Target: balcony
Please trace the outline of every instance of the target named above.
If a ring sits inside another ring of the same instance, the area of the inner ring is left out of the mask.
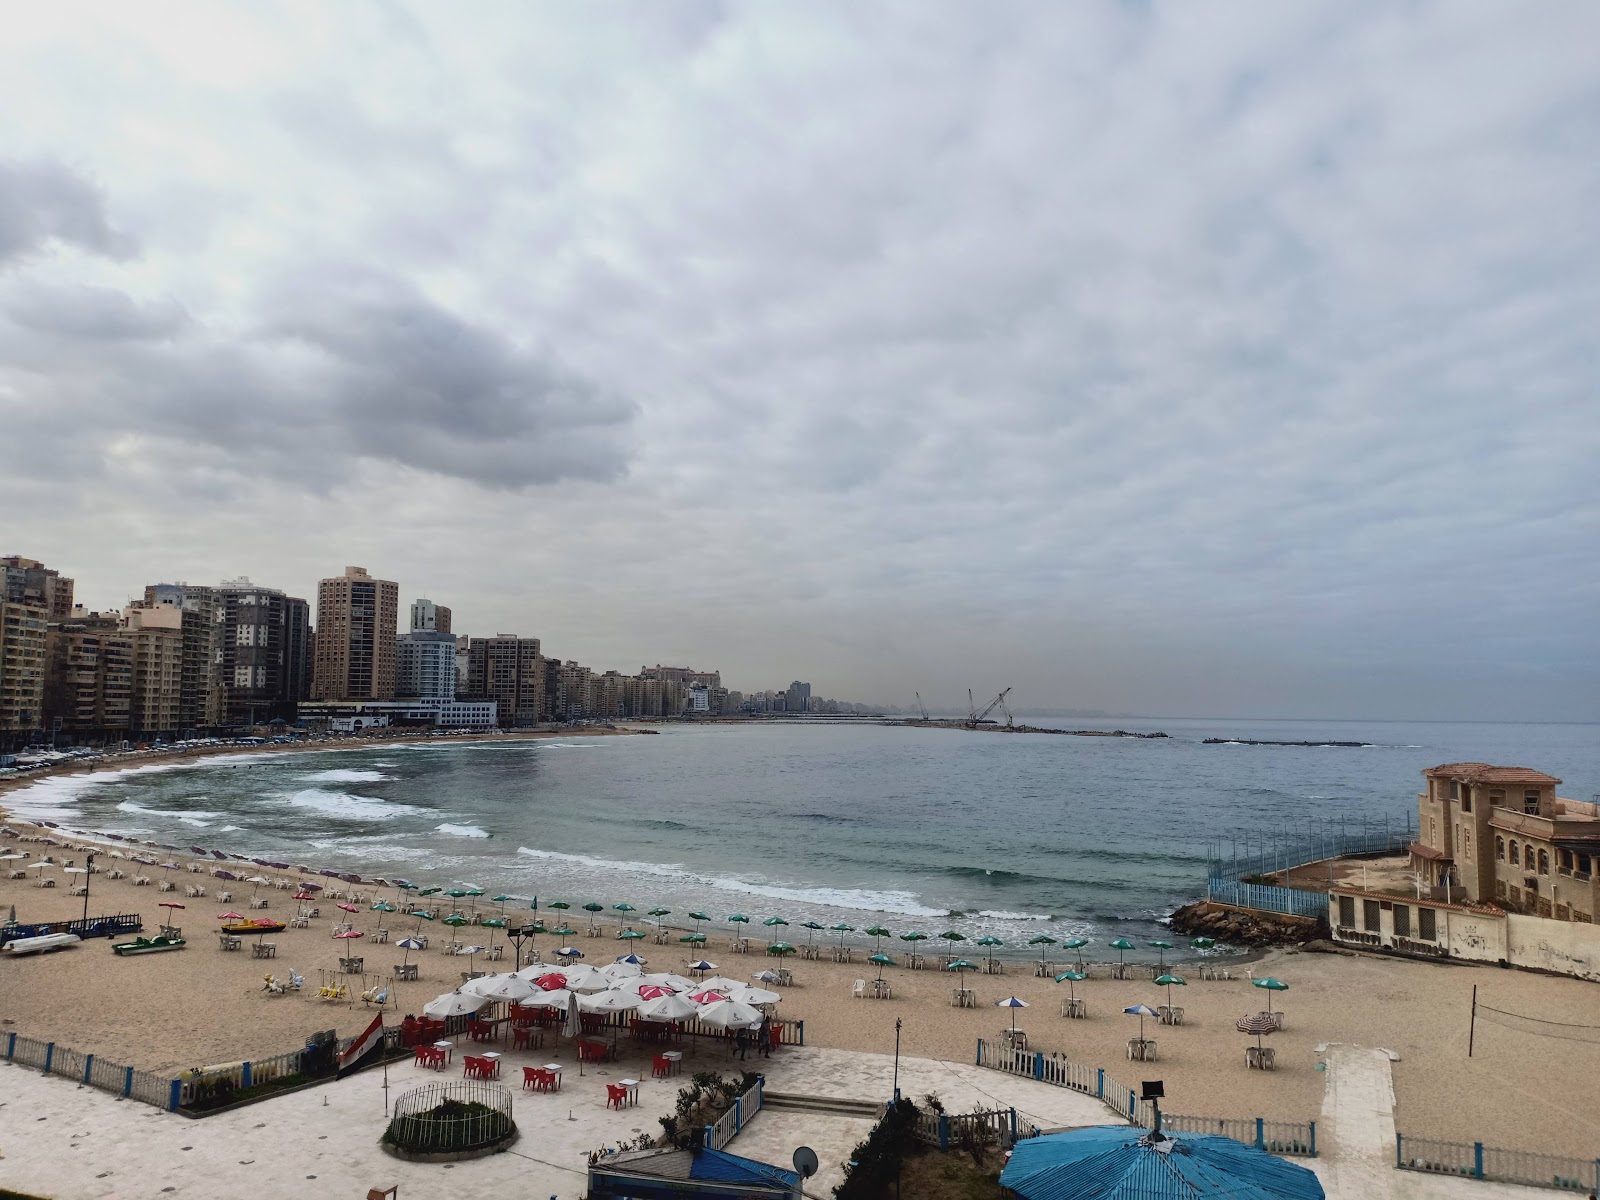
[[[1592,871],[1581,871],[1564,868],[1558,868],[1557,874],[1561,877],[1571,879],[1578,882],[1590,882],[1592,878]]]

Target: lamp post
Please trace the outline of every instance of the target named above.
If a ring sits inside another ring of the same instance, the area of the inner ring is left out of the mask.
[[[897,1102],[901,1096],[898,1086],[898,1064],[901,1034],[903,1019],[897,1017],[895,1027],[895,1045],[893,1087],[893,1097]]]
[[[92,877],[94,861],[94,852],[89,852],[86,858],[85,869],[83,919],[86,924],[89,898],[90,881]]]

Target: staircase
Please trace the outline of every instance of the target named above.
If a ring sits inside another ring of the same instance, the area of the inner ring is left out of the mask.
[[[764,1090],[762,1104],[764,1109],[799,1111],[856,1118],[875,1122],[881,1118],[885,1110],[885,1103],[844,1098],[787,1093]]]

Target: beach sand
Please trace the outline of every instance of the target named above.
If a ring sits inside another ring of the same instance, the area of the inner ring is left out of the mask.
[[[1245,981],[1201,982],[1192,963],[1178,969],[1191,983],[1173,993],[1188,1012],[1182,1028],[1146,1027],[1161,1042],[1159,1063],[1132,1065],[1124,1051],[1139,1022],[1119,1009],[1134,1002],[1163,1003],[1165,990],[1150,983],[1093,978],[1076,986],[1088,1003],[1089,1020],[1069,1022],[1058,1013],[1067,986],[1035,977],[1028,962],[1010,962],[1005,975],[966,974],[981,1007],[950,1008],[950,975],[888,968],[896,996],[891,1002],[852,998],[852,980],[875,975],[858,944],[856,965],[788,960],[797,985],[785,990],[779,1017],[805,1020],[807,1044],[884,1053],[893,1051],[895,1018],[903,1018],[902,1051],[913,1056],[971,1062],[978,1037],[997,1041],[1013,1012],[993,1005],[1013,993],[1032,1005],[1015,1013],[1033,1048],[1104,1068],[1124,1086],[1155,1077],[1165,1080],[1168,1112],[1302,1121],[1317,1116],[1324,1095],[1316,1046],[1333,1042],[1385,1047],[1400,1056],[1394,1068],[1398,1126],[1404,1133],[1590,1157],[1600,1142],[1600,1044],[1536,1035],[1479,1019],[1474,1058],[1466,1056],[1472,987],[1483,1003],[1556,1021],[1600,1024],[1600,992],[1594,984],[1501,969],[1415,962],[1374,956],[1274,951],[1248,967],[1287,981],[1291,990],[1271,996],[1286,1015],[1286,1029],[1270,1038],[1280,1065],[1276,1073],[1246,1071],[1236,1017],[1263,1009],[1266,993]],[[268,935],[279,947],[275,962],[218,949],[215,899],[185,899],[183,885],[201,880],[214,896],[215,879],[175,870],[176,894],[95,876],[90,915],[137,910],[153,934],[162,898],[186,903],[180,922],[191,942],[182,952],[117,959],[101,939],[52,954],[0,962],[0,1030],[48,1039],[130,1065],[164,1072],[287,1052],[319,1028],[357,1033],[372,1017],[362,1004],[318,1001],[319,971],[333,971],[347,944],[331,939],[331,903],[311,928]],[[396,1015],[418,1012],[427,1000],[455,986],[473,961],[430,950],[412,952],[424,979],[395,986]],[[0,913],[14,903],[23,922],[79,916],[84,902],[64,890],[35,888],[30,880],[0,880]],[[747,976],[771,964],[753,938],[750,955],[730,954],[725,933],[716,932],[702,952],[731,977]],[[292,968],[306,977],[307,991],[281,998],[263,994],[263,974]],[[684,946],[638,943],[652,970],[683,970]],[[574,941],[599,965],[630,947],[609,937]],[[352,949],[384,974],[402,953],[361,940]],[[263,890],[273,905],[266,914],[285,919],[296,907],[288,892]],[[396,912],[386,919],[396,938],[418,923]],[[355,928],[371,930],[379,917],[362,906]],[[249,884],[233,887],[240,913]],[[447,929],[425,925],[437,947]],[[469,940],[486,941],[489,930],[471,930]],[[539,938],[546,957],[556,942]]]

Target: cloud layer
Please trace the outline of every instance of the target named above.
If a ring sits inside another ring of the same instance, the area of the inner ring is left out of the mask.
[[[895,700],[1015,687],[1021,704],[1303,714],[1600,717],[1596,374],[1600,104],[1589,51],[1600,29],[1593,7],[1424,4],[1401,9],[992,5],[584,8],[486,4],[469,24],[427,5],[194,10],[157,28],[115,8],[28,13],[0,54],[0,427],[26,451],[0,481],[15,550],[59,563],[101,605],[160,575],[206,578],[244,571],[297,591],[355,561],[452,606],[473,632],[520,629],[596,666],[691,658],[749,689],[810,677],[822,692]]]

